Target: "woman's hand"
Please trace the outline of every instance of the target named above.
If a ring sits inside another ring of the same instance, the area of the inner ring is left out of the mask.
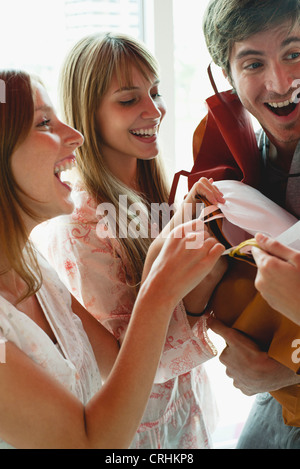
[[[171,316],[180,298],[186,294],[212,269],[224,249],[194,221],[177,228],[171,232],[145,281],[141,286],[120,351],[115,339],[106,331],[87,316],[80,306],[73,301],[75,312],[81,319],[94,347],[98,362],[103,361],[103,372],[108,375],[101,389],[84,405],[42,366],[36,363],[11,342],[6,343],[6,363],[0,366],[0,438],[18,448],[78,448],[97,449],[128,448],[138,428],[147,404],[163,348]],[[19,405],[16,412],[16,401]]]
[[[193,219],[203,206],[202,197],[208,200],[211,204],[224,203],[225,201],[221,193],[217,187],[213,185],[213,179],[202,178],[196,182],[171,220],[153,242],[149,251],[143,278],[145,278],[152,264],[162,248],[171,231],[182,224],[184,220],[188,220]],[[184,303],[187,310],[194,314],[198,314],[202,312],[210,298],[213,291],[223,276],[227,269],[227,261],[223,256],[201,281],[195,287],[184,299]],[[209,237],[208,228],[200,221],[202,230],[207,232],[206,236]],[[191,327],[197,319],[189,317]]]
[[[200,215],[203,205],[202,197],[206,199],[212,205],[220,203],[222,204],[226,202],[225,201],[222,194],[218,188],[213,185],[213,179],[208,179],[203,177],[195,183],[176,212],[170,223],[166,226],[164,230],[162,231],[161,236],[164,236],[164,232],[167,230],[171,230],[180,224],[195,218]]]
[[[190,191],[187,195],[185,199],[184,203],[189,203],[196,204],[201,202],[201,197],[205,197],[211,204],[225,203],[225,198],[224,200],[222,192],[213,184],[213,178],[209,179],[202,177],[195,183]]]
[[[195,218],[197,213],[197,206],[201,208],[204,206],[200,196],[204,197],[212,204],[225,202],[221,193],[217,187],[213,185],[213,179],[201,178],[192,188],[185,198],[185,199],[170,221],[163,229],[158,236],[152,243],[151,249],[152,263],[158,255],[170,233],[173,229],[182,224]],[[150,260],[148,257],[148,264]],[[207,230],[206,226],[204,229]]]
[[[184,224],[177,226],[169,235],[165,240],[164,244],[158,256],[153,263],[152,267],[149,265],[152,261],[151,249],[155,249],[154,243],[150,248],[146,260],[144,274],[144,278],[151,273],[157,276],[159,273],[160,288],[163,285],[167,297],[174,297],[179,301],[187,295],[192,290],[212,271],[225,249],[223,245],[217,242],[215,238],[211,237],[205,228],[203,222],[199,220],[192,220]]]
[[[196,286],[194,290],[189,293],[184,299],[184,303],[186,310],[190,313],[198,315],[203,312],[215,288],[222,278],[227,269],[228,264],[226,257],[221,257],[209,274]],[[213,185],[213,179],[208,179],[204,177],[197,181],[194,185],[189,193],[186,197],[182,207],[184,212],[188,203],[192,208],[192,216],[194,217],[200,211],[196,209],[202,206],[202,197],[208,200],[209,203],[213,205],[226,203],[222,193],[217,187]],[[198,319],[197,316],[195,317],[188,316],[189,324],[190,322],[191,328]]]
[[[278,311],[296,323],[300,325],[300,252],[287,247],[274,240],[260,234],[257,234],[256,240],[260,248],[253,248],[252,252],[258,268],[255,284],[257,289],[272,308]]]

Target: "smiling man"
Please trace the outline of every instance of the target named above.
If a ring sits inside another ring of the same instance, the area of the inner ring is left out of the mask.
[[[300,0],[211,0],[204,17],[204,32],[207,45],[213,60],[220,67],[239,97],[243,105],[262,125],[257,137],[262,159],[261,191],[300,219],[300,85]],[[232,377],[235,385],[248,395],[260,393],[239,441],[238,448],[274,448],[300,448],[300,426],[287,426],[283,419],[281,406],[268,392],[300,383],[300,377],[268,357],[253,343],[237,332],[215,322],[211,328],[224,337],[228,345],[220,358],[227,368],[228,375]],[[243,158],[250,158],[246,153]]]

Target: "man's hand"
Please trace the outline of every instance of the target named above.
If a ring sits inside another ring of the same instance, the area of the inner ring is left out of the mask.
[[[257,345],[250,339],[238,331],[228,327],[213,317],[208,320],[208,326],[217,334],[221,335],[225,341],[227,345],[219,357],[220,361],[226,368],[226,374],[233,379],[234,386],[241,390],[245,395],[250,396],[263,392],[269,392],[277,390],[290,385],[296,384],[300,382],[300,377],[292,371],[271,358],[266,353],[261,351]]]

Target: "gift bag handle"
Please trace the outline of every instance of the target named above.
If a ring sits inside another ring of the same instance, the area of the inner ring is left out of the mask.
[[[210,80],[210,82],[215,93],[215,94],[219,96],[219,92],[217,88],[217,86],[213,77],[212,70],[211,68],[212,62],[211,62],[208,67],[207,70],[208,75]]]
[[[180,171],[175,174],[170,192],[168,203],[171,205],[174,203],[175,199],[176,192],[180,177],[181,176],[189,177],[192,173],[187,171],[181,170],[183,171]],[[216,95],[222,100],[221,96],[218,90],[212,73],[211,66],[212,62],[208,65],[207,71],[210,82]]]

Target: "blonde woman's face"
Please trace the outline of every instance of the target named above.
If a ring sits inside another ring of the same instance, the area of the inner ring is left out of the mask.
[[[160,125],[166,113],[166,107],[163,99],[159,92],[159,82],[153,75],[148,82],[139,70],[132,67],[132,87],[121,88],[115,75],[109,88],[103,97],[96,113],[96,124],[101,143],[100,150],[110,170],[121,179],[120,173],[136,165],[137,159],[153,159],[159,154],[159,145],[158,136]]]
[[[26,138],[12,155],[12,171],[17,184],[25,192],[20,194],[26,205],[42,218],[45,219],[72,211],[73,204],[70,198],[70,188],[60,180],[59,175],[60,171],[73,164],[75,158],[73,152],[83,141],[81,134],[63,123],[57,118],[45,89],[37,83],[34,94],[35,108],[32,127]]]

